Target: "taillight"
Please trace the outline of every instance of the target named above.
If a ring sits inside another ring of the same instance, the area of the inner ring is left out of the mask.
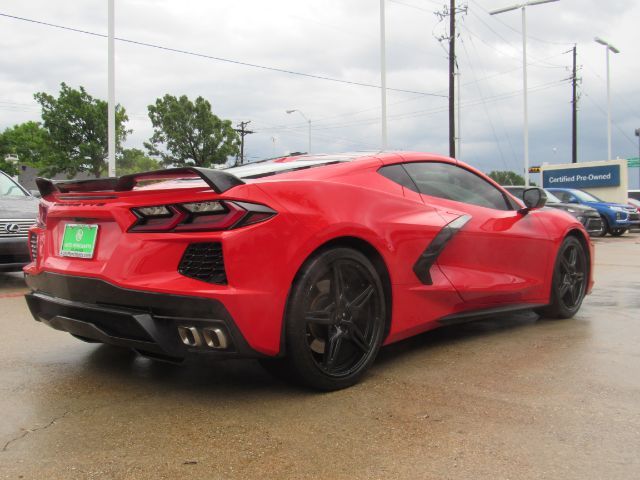
[[[37,234],[33,233],[32,234],[30,231],[28,240],[29,244],[29,250],[31,261],[37,261],[38,253],[38,238]]]
[[[274,216],[277,212],[263,205],[245,202],[219,201],[205,201],[179,204],[133,208],[132,211],[137,218],[136,222],[129,228],[129,232],[161,232],[212,231],[227,230],[262,222]]]
[[[41,201],[39,204],[37,218],[37,226],[42,227],[40,228],[45,228],[46,224],[47,215],[48,211],[48,207]]]

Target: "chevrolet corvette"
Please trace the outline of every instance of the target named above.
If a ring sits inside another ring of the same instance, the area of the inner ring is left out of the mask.
[[[542,208],[546,199],[543,189],[528,188],[519,201],[484,174],[460,161],[434,154],[387,152],[285,157],[221,170],[189,167],[84,181],[36,180],[42,196],[37,224],[29,232],[31,262],[24,269],[30,291],[25,297],[34,319],[88,342],[99,342],[127,347],[149,358],[178,362],[197,355],[215,358],[256,358],[270,371],[320,390],[335,390],[353,385],[366,373],[381,347],[434,328],[529,308],[548,318],[568,318],[575,315],[593,284],[592,245],[582,224],[566,212]]]

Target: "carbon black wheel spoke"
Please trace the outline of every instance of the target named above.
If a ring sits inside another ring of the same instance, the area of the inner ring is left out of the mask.
[[[331,325],[335,323],[333,313],[333,311],[335,308],[333,303],[326,308],[322,310],[312,311],[307,312],[305,317],[306,323],[311,323],[323,325]]]
[[[338,264],[334,264],[332,268],[331,275],[332,275],[331,282],[331,293],[333,298],[336,305],[339,305],[343,295],[344,289],[344,280],[342,270]]]
[[[570,290],[569,288],[571,301],[572,302],[571,306],[575,306],[578,300],[579,290],[576,285],[571,285]]]
[[[352,327],[350,334],[350,338],[353,344],[357,347],[364,352],[369,352],[370,347],[364,335],[358,326],[354,324]]]
[[[566,295],[569,290],[571,286],[570,283],[568,283],[565,279],[560,286],[559,291],[559,295],[562,299]]]
[[[561,258],[561,264],[565,273],[570,273],[573,269],[573,268],[569,260],[563,255]]]
[[[575,271],[577,264],[578,257],[578,253],[576,248],[571,248],[569,251],[569,257],[568,262],[573,272],[574,271]]]
[[[353,301],[348,304],[347,309],[353,309],[358,310],[362,308],[369,300],[373,295],[375,291],[374,287],[370,284],[366,289],[357,296]]]
[[[338,328],[335,333],[331,335],[325,349],[323,361],[324,366],[327,370],[331,370],[333,367],[341,349],[342,344],[344,336],[344,332]]]

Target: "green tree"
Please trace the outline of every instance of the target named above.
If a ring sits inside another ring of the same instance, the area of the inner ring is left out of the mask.
[[[159,162],[149,157],[142,151],[135,148],[130,149],[124,149],[116,160],[118,175],[124,175],[148,171],[157,170],[160,168]]]
[[[491,171],[488,176],[501,185],[525,185],[525,180],[523,177],[512,171]]]
[[[107,119],[107,102],[95,98],[88,94],[82,86],[78,89],[73,89],[62,83],[58,99],[42,91],[33,95],[42,108],[43,125],[48,130],[54,149],[60,154],[41,165],[42,173],[49,175],[64,172],[70,177],[82,171],[87,171],[99,178],[106,170],[106,161],[108,154]],[[125,130],[125,124],[128,120],[124,107],[116,105],[116,147],[118,151],[130,130]]]
[[[202,97],[197,97],[194,103],[184,95],[179,98],[167,94],[162,98],[158,98],[154,104],[148,106],[148,111],[154,130],[153,136],[145,144],[149,154],[160,158],[164,165],[209,167],[213,164],[223,164],[227,162],[228,157],[239,155],[239,135],[235,131],[230,120],[224,120],[213,114],[211,104]]]
[[[58,155],[52,145],[51,139],[48,131],[42,127],[38,122],[29,121],[6,129],[0,135],[0,168],[8,173],[15,174],[17,173],[14,165],[4,161],[5,155],[17,155],[20,163],[24,163],[36,167],[38,167],[48,162],[55,162]]]

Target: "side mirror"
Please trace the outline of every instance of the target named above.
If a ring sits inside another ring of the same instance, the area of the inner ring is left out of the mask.
[[[528,188],[523,191],[522,196],[523,201],[526,207],[524,209],[520,209],[519,213],[523,214],[527,214],[530,210],[537,209],[541,208],[545,206],[547,200],[547,196],[545,192],[542,188],[536,187],[531,187],[533,188]]]

